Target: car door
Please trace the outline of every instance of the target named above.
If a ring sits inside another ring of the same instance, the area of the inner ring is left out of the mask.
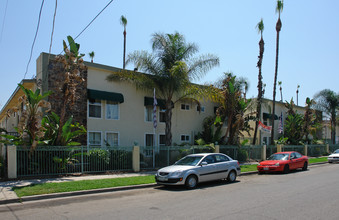
[[[304,163],[304,159],[303,159],[301,154],[297,152],[295,152],[296,169],[298,168],[302,168]]]
[[[208,181],[218,179],[218,172],[216,172],[216,168],[215,157],[214,155],[208,155],[203,159],[201,163],[205,162],[208,164],[206,165],[201,165],[201,166],[198,170],[200,177],[201,178],[199,178],[201,182],[206,181]]]
[[[290,156],[289,167],[292,171],[293,168],[294,170],[296,166],[295,161],[295,153],[291,153]]]
[[[299,158],[296,152],[292,152],[294,153],[291,153],[291,157],[290,158],[291,162],[290,169],[296,169],[301,167],[302,159],[300,154],[298,153],[300,156]]]
[[[216,161],[216,169],[218,172],[218,179],[223,179],[227,178],[229,172],[230,166],[230,159],[224,155],[218,154],[215,155]]]

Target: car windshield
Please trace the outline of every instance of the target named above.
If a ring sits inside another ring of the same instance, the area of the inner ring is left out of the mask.
[[[182,165],[193,166],[197,165],[200,160],[201,160],[202,156],[187,156],[183,158],[175,163],[175,165]]]
[[[333,152],[334,153],[339,153],[339,149],[338,149]]]
[[[269,160],[287,160],[289,155],[290,154],[275,154],[271,155],[268,159]]]

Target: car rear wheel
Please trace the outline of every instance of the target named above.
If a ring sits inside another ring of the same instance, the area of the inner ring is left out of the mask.
[[[237,176],[235,171],[231,171],[228,175],[227,179],[229,183],[230,182],[234,182],[235,181]]]
[[[189,175],[191,176],[188,176],[186,180],[185,185],[187,189],[193,189],[197,186],[198,180],[197,182],[197,177],[193,175]]]
[[[289,174],[289,165],[285,165],[284,168],[283,173],[287,174],[288,172]]]
[[[305,162],[302,169],[304,171],[306,171],[308,167],[308,163],[306,162]]]

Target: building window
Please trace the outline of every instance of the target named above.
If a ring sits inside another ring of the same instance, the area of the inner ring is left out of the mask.
[[[152,134],[146,134],[145,139],[145,145],[148,146],[153,146],[154,144],[154,135]]]
[[[119,137],[118,133],[108,132],[106,134],[106,141],[109,146],[119,146]]]
[[[146,134],[145,137],[145,145],[148,147],[152,147],[154,144],[154,135],[152,134]],[[152,157],[153,155],[153,148],[146,148],[144,151],[144,156],[147,157]]]
[[[166,122],[165,118],[166,116],[166,112],[165,114],[166,110],[167,109],[161,108],[160,107],[159,118],[159,122],[164,122],[162,123]]]
[[[205,112],[205,106],[201,106],[197,105],[197,111],[200,112],[198,111],[202,112]]]
[[[99,100],[89,100],[89,108],[88,106],[89,112],[89,117],[94,118],[101,118],[101,101]]]
[[[106,104],[106,117],[107,119],[111,119],[118,120],[119,118],[119,103],[110,101],[107,101]]]
[[[190,140],[190,136],[188,135],[181,135],[181,142],[189,142]]]
[[[102,145],[101,140],[101,132],[90,132],[88,133],[89,145],[92,146],[100,146]]]
[[[181,104],[181,110],[190,110],[190,105],[186,104]]]
[[[153,106],[145,106],[145,121],[148,122],[152,122],[153,120]]]
[[[164,135],[159,135],[159,146],[165,146],[166,144],[166,136]]]

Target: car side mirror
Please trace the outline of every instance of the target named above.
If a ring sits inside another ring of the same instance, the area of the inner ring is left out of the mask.
[[[209,164],[208,163],[204,161],[204,162],[201,163],[201,166],[205,166]]]

